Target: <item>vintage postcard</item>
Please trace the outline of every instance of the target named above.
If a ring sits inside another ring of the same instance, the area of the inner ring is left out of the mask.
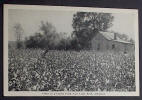
[[[139,96],[139,54],[138,9],[122,9],[110,8],[76,7],[55,6],[23,5],[15,5],[5,4],[4,7],[4,76],[4,96]]]

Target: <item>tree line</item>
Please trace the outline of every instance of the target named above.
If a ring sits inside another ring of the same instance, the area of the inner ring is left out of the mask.
[[[41,24],[39,28],[40,30],[40,32],[36,32],[34,35],[27,38],[25,38],[24,44],[26,48],[35,48],[50,49],[67,50],[75,50],[90,49],[91,47],[91,41],[99,31],[105,31],[112,26],[112,23],[114,18],[110,13],[106,13],[88,12],[78,12],[74,14],[73,17],[72,23],[73,31],[71,34],[71,36],[65,36],[69,33],[59,33],[57,32],[55,27],[50,23],[41,21]],[[19,25],[17,25],[17,26],[15,29],[16,34],[21,34],[22,30],[21,26]],[[20,48],[20,39],[17,40],[18,48]],[[124,37],[123,35],[122,37]]]

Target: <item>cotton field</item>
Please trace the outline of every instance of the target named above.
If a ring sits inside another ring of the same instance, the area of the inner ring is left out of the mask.
[[[9,80],[8,84],[9,86],[9,91],[135,91],[135,58],[134,54],[129,54],[131,53],[126,54],[113,52],[107,52],[85,51],[65,51],[49,50],[45,57],[41,57],[44,51],[40,49],[23,49],[15,50],[9,49],[9,57],[8,61],[9,65],[8,72],[9,72],[8,76]]]

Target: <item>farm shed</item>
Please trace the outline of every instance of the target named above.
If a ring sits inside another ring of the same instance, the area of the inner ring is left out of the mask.
[[[108,32],[101,32],[97,33],[95,37],[92,39],[91,44],[93,50],[102,51],[107,51],[107,50],[111,51],[111,50],[119,52],[119,51],[122,52],[127,52],[134,51],[134,44],[130,42],[126,41],[123,40],[119,38],[119,37],[116,33]]]
[[[16,41],[9,41],[8,43],[8,47],[11,48],[16,48],[17,44],[16,46]]]
[[[12,49],[16,49],[17,47],[17,41],[9,41],[8,43],[8,47]],[[20,44],[21,48],[25,48],[25,46],[24,41],[20,41]]]

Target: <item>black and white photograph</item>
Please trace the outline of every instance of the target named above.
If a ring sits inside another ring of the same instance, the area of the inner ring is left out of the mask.
[[[4,7],[4,95],[7,96],[139,96],[139,48],[138,15],[138,9],[127,9],[105,8],[73,7],[57,6],[15,5],[11,5],[5,4]]]

